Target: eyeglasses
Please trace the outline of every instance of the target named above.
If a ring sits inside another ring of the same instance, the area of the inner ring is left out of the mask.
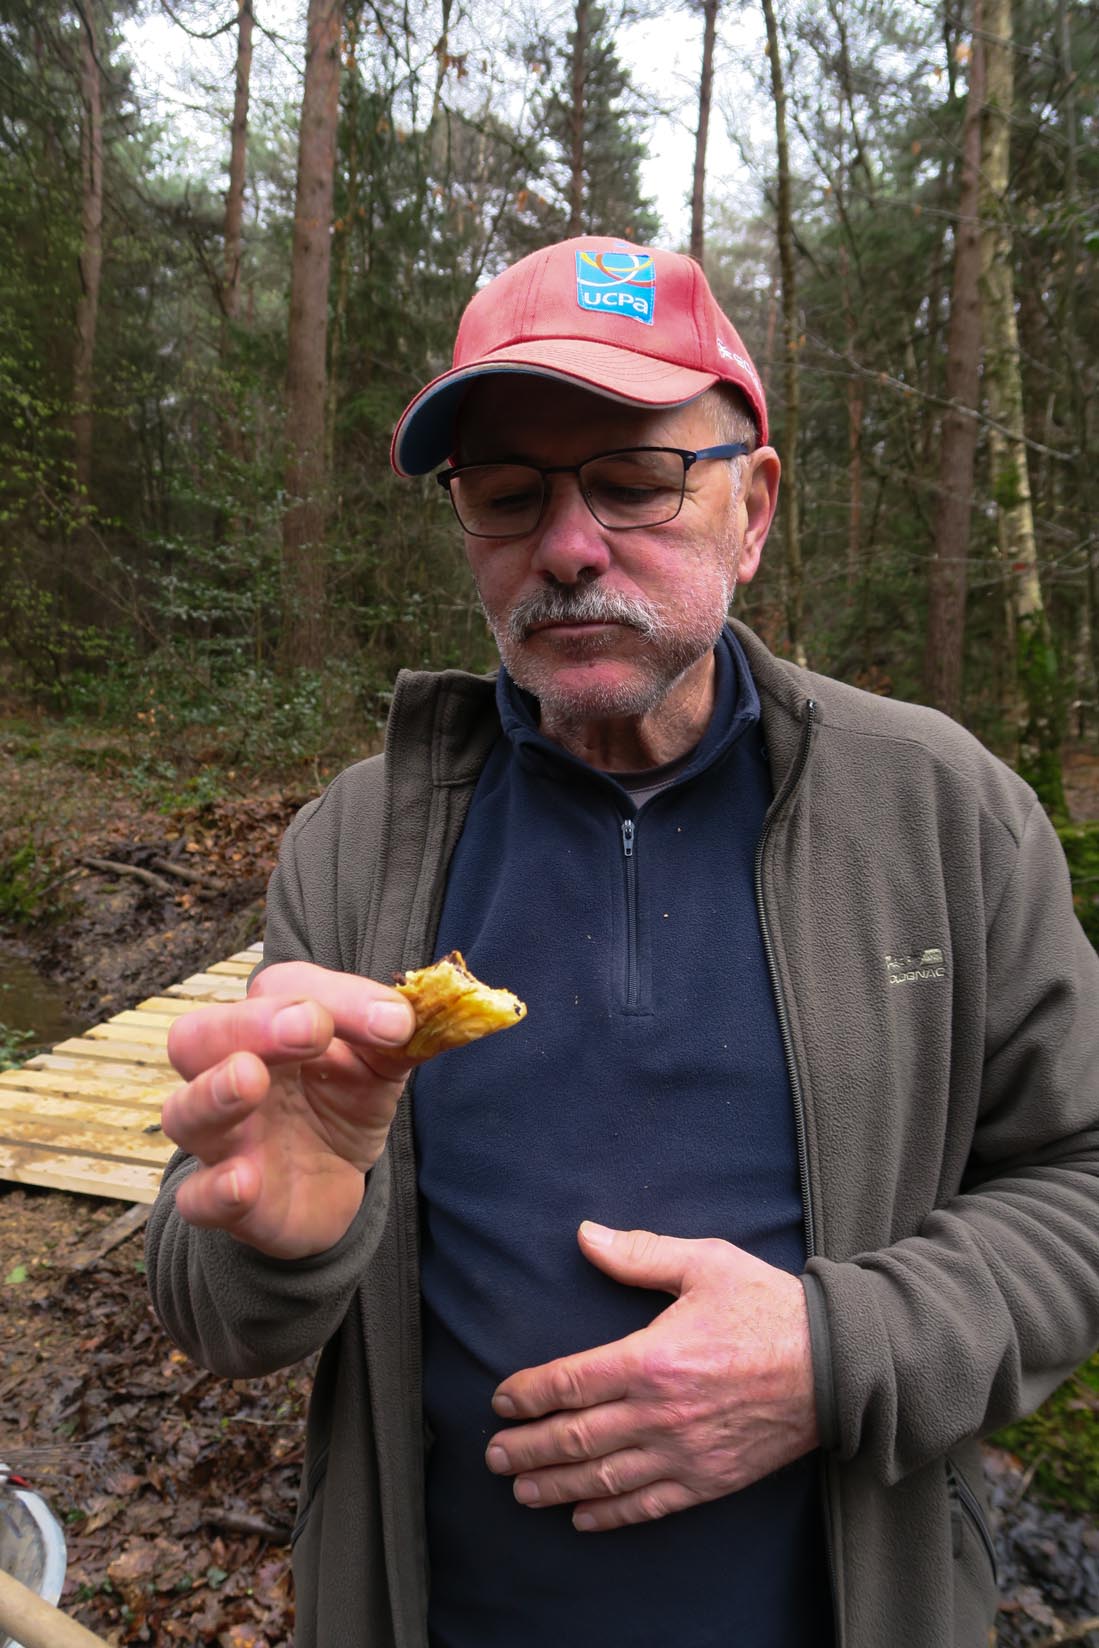
[[[521,537],[533,531],[542,519],[548,493],[546,477],[556,474],[574,474],[589,512],[601,526],[616,530],[629,530],[668,523],[678,515],[683,504],[687,472],[698,462],[743,456],[750,450],[746,443],[731,443],[694,451],[661,447],[639,447],[598,454],[579,465],[544,467],[518,462],[477,463],[447,468],[436,475],[437,482],[446,490],[461,526],[471,537],[492,538]]]

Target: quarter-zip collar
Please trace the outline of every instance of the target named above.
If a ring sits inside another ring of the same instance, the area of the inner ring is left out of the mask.
[[[702,737],[675,782],[684,783],[722,758],[760,717],[760,700],[742,645],[728,624],[723,630],[714,649],[715,665],[714,712]],[[603,775],[544,735],[539,727],[539,704],[535,697],[519,687],[501,666],[496,687],[497,708],[505,736],[510,740],[517,759],[529,770],[545,772],[549,767],[565,777],[571,772],[576,778],[599,778],[619,790],[612,775]]]

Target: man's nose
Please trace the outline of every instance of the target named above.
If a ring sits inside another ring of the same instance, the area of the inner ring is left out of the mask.
[[[576,474],[556,474],[547,478],[547,496],[542,518],[533,535],[532,570],[551,575],[559,582],[568,584],[606,571],[612,559],[606,532],[591,513],[582,494]]]

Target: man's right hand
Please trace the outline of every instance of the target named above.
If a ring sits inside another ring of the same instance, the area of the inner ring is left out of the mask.
[[[416,1028],[412,1008],[396,991],[374,981],[300,962],[273,965],[252,980],[246,1001],[183,1013],[172,1026],[168,1038],[169,1057],[186,1082],[165,1101],[162,1120],[165,1134],[202,1164],[178,1184],[175,1206],[195,1226],[222,1229],[274,1258],[298,1258],[324,1251],[346,1232],[361,1205],[365,1176],[382,1154],[396,1105],[412,1064],[400,1051]]]

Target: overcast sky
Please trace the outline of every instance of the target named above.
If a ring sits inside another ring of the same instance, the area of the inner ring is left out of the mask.
[[[694,149],[702,22],[698,12],[686,10],[631,26],[619,34],[619,49],[639,89],[670,114],[653,120],[643,177],[644,189],[655,199],[665,226],[663,244],[685,244],[689,234],[689,198]],[[163,13],[151,7],[148,15],[129,24],[126,31],[145,98],[154,102],[176,133],[185,132],[191,154],[215,175],[227,165],[227,135],[223,125],[203,117],[204,95],[194,84],[195,76],[224,88],[222,101],[231,104],[235,29],[206,42],[192,40]],[[739,200],[749,210],[756,197],[755,185],[726,129],[730,112],[742,136],[764,144],[769,113],[754,85],[751,65],[760,61],[762,30],[754,12],[722,18],[709,141],[707,184],[709,197]],[[253,99],[297,100],[305,0],[256,0],[256,14],[286,38],[282,47],[257,33],[253,67]],[[196,30],[213,30],[235,12],[231,0],[210,0],[205,7],[187,7],[186,20]]]

